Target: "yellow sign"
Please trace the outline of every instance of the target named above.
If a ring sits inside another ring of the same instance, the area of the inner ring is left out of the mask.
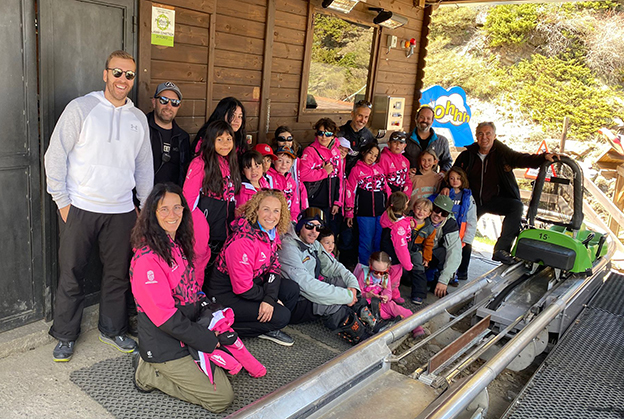
[[[175,9],[152,5],[152,11],[151,44],[172,47],[174,46],[175,16]]]

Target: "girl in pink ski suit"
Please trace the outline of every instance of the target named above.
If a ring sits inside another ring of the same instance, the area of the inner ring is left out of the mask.
[[[396,131],[391,134],[388,143],[388,147],[382,150],[378,165],[379,170],[386,175],[386,181],[392,192],[401,191],[411,197],[412,191],[412,182],[409,175],[409,170],[410,164],[408,159],[402,154],[406,146],[406,140],[407,136],[405,132]]]
[[[330,227],[337,235],[341,219],[340,213],[343,207],[344,171],[344,161],[340,157],[340,153],[335,136],[338,128],[335,122],[329,118],[321,118],[314,126],[316,133],[314,142],[304,149],[300,162],[300,170],[301,178],[307,191],[309,207],[315,207],[321,209],[325,214]]]
[[[179,187],[171,183],[155,185],[147,199],[132,233],[132,243],[136,251],[131,263],[130,274],[131,287],[137,306],[140,359],[134,375],[135,384],[138,389],[145,392],[158,388],[174,397],[198,404],[213,412],[221,412],[231,404],[234,396],[231,386],[224,371],[220,368],[211,369],[212,381],[196,367],[189,352],[189,347],[211,354],[219,344],[219,339],[214,333],[197,322],[201,311],[201,286],[195,279],[193,265],[193,234],[191,213]],[[180,370],[185,372],[181,377]]]
[[[263,157],[257,150],[249,150],[242,155],[240,162],[241,169],[243,177],[241,187],[238,194],[235,195],[236,207],[237,209],[241,207],[257,192],[264,188],[270,188],[268,183],[263,175],[263,170],[262,165]]]
[[[290,169],[297,158],[295,153],[291,148],[283,147],[279,147],[276,152],[277,159],[273,161],[273,165],[268,171],[266,175],[269,188],[275,189],[283,191],[287,201],[291,215],[291,221],[296,222],[301,211],[308,208],[308,204],[307,193],[303,184],[298,185],[290,172]]]
[[[356,216],[359,230],[359,240],[358,257],[361,264],[367,264],[371,253],[379,251],[380,247],[382,229],[380,223],[380,218],[386,207],[387,199],[391,192],[386,182],[385,175],[381,172],[376,163],[379,153],[379,145],[371,144],[364,147],[360,152],[360,158],[351,171],[348,178],[346,191],[345,216],[348,228],[352,228],[354,215]]]
[[[235,214],[235,195],[240,189],[241,181],[236,154],[234,147],[234,133],[228,123],[224,121],[216,121],[207,126],[206,136],[201,143],[200,155],[192,160],[189,167],[183,189],[184,195],[192,210],[195,233],[196,268],[199,282],[203,284],[204,270],[209,260],[214,260],[219,253],[228,235],[228,227]]]

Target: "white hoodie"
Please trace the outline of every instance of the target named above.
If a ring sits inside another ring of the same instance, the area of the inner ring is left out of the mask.
[[[70,204],[84,210],[97,213],[126,213],[134,210],[132,190],[136,185],[137,195],[142,205],[153,185],[153,164],[148,123],[144,114],[136,108],[129,98],[122,107],[116,107],[106,99],[102,91],[96,91],[75,99],[68,104],[58,121],[52,134],[45,156],[45,166],[48,191],[60,209]]]

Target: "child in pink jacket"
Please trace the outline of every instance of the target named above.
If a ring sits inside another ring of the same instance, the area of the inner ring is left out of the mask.
[[[290,170],[297,158],[295,153],[290,147],[279,147],[275,153],[278,158],[273,161],[273,166],[268,171],[266,175],[269,188],[281,190],[284,194],[288,203],[292,221],[296,222],[300,213],[307,208],[307,195],[303,182],[298,186],[290,171]]]
[[[413,314],[410,310],[399,305],[392,299],[391,281],[390,276],[398,274],[400,279],[400,273],[390,269],[391,265],[391,260],[387,253],[383,252],[375,252],[370,257],[368,266],[358,264],[354,272],[358,280],[363,297],[374,307],[379,303],[379,313],[382,319],[403,318],[407,318]],[[420,325],[413,332],[414,337],[423,335],[424,331]]]
[[[206,129],[206,138],[202,139],[201,144],[200,155],[191,160],[183,188],[183,193],[193,213],[196,261],[195,266],[199,282],[203,284],[204,270],[207,263],[218,255],[228,235],[228,226],[234,218],[235,202],[235,195],[240,189],[241,181],[236,152],[234,145],[234,133],[228,123],[224,121],[213,121]]]
[[[263,188],[269,188],[269,185],[266,179],[263,175],[263,158],[262,154],[255,150],[251,150],[244,153],[240,160],[240,164],[243,177],[241,187],[239,193],[235,195],[236,206],[237,210],[248,201],[252,198],[251,197]]]
[[[401,191],[411,197],[412,191],[412,182],[409,175],[409,169],[410,165],[409,161],[403,154],[406,144],[407,135],[405,132],[397,131],[391,134],[388,143],[388,147],[382,150],[378,165],[380,171],[385,174],[387,183],[392,192]]]
[[[367,263],[371,253],[379,251],[382,231],[379,219],[385,210],[387,198],[391,193],[383,174],[376,164],[379,153],[379,145],[371,144],[364,147],[360,153],[360,158],[351,171],[347,182],[345,210],[346,223],[349,227],[353,227],[353,217],[356,216],[359,230],[359,261],[362,265]]]
[[[337,234],[343,205],[344,175],[344,161],[340,157],[340,153],[335,136],[338,128],[335,122],[329,118],[321,118],[314,126],[316,133],[314,142],[304,149],[300,162],[300,177],[307,191],[309,207],[315,207],[321,209],[325,214],[331,229]]]

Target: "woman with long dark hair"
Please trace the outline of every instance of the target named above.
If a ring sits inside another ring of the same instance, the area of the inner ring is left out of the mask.
[[[200,144],[205,137],[207,128],[213,121],[225,121],[230,124],[234,133],[236,155],[240,156],[249,149],[246,140],[246,113],[243,104],[237,99],[233,97],[226,97],[220,101],[204,125],[198,131],[192,145],[192,150],[198,153],[200,148]]]
[[[191,212],[179,186],[169,183],[156,185],[146,200],[132,234],[132,244],[136,251],[131,263],[130,278],[138,313],[139,349],[140,358],[135,358],[135,385],[142,393],[158,389],[176,398],[200,405],[213,412],[221,412],[230,405],[234,397],[232,389],[225,372],[219,367],[214,368],[211,379],[197,367],[189,352],[189,347],[207,353],[213,352],[220,343],[215,333],[197,322],[200,312],[201,286],[195,279],[193,262],[194,254],[193,224]]]

